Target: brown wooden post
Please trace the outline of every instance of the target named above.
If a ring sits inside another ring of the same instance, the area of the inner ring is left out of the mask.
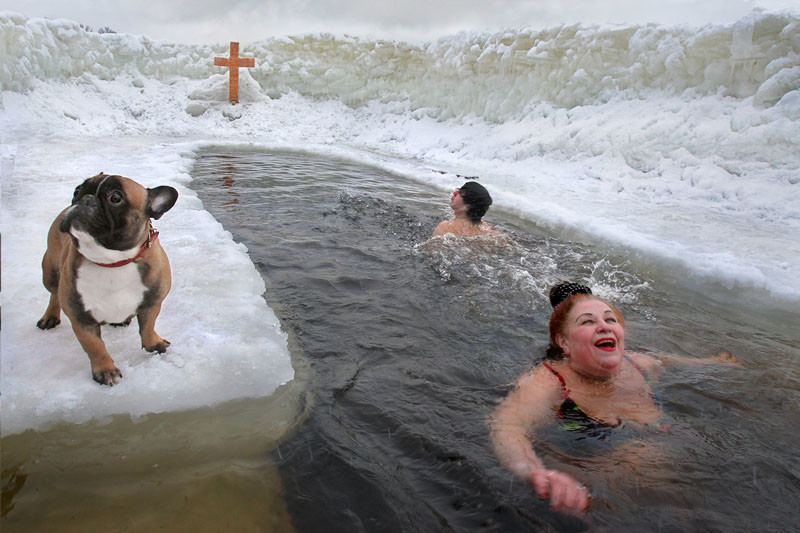
[[[239,58],[239,42],[230,42],[230,58],[218,57],[214,57],[214,66],[225,66],[229,67],[230,76],[229,87],[229,100],[233,103],[238,103],[239,67],[255,67],[255,62],[254,58]]]

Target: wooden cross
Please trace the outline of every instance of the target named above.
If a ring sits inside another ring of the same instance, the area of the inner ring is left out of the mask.
[[[229,67],[230,74],[229,91],[229,100],[233,103],[238,103],[239,67],[255,67],[255,62],[254,58],[239,58],[239,42],[230,42],[230,58],[218,57],[214,57],[214,66],[225,66]]]

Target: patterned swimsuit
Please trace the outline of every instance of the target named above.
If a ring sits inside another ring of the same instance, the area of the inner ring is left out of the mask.
[[[564,394],[564,400],[559,409],[557,416],[562,422],[558,429],[579,433],[577,440],[588,438],[599,440],[604,440],[608,438],[625,425],[619,419],[616,424],[611,424],[594,419],[587,415],[569,396],[570,392],[563,377],[545,361],[543,365],[553,373],[560,380]],[[650,381],[646,372],[628,356],[624,356],[625,360],[632,364],[640,373],[649,385]],[[662,432],[668,429],[670,425],[659,422],[652,424],[652,428]]]

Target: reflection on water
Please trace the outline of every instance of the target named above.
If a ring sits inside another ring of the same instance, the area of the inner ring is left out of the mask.
[[[268,285],[267,298],[313,371],[310,393],[314,408],[295,434],[271,455],[279,467],[293,521],[300,531],[581,530],[701,530],[782,529],[800,517],[791,502],[800,495],[793,455],[798,436],[798,336],[788,328],[742,311],[746,301],[735,306],[715,303],[684,287],[674,285],[632,258],[610,255],[603,250],[560,240],[545,230],[493,207],[486,219],[512,238],[505,245],[489,238],[428,240],[433,228],[446,215],[448,195],[378,170],[302,153],[209,151],[199,155],[192,182],[207,208],[246,246]],[[530,489],[499,466],[488,439],[486,419],[518,375],[541,360],[547,341],[548,287],[560,279],[583,280],[620,305],[628,321],[629,348],[705,356],[729,348],[749,368],[678,369],[665,375],[658,388],[674,428],[669,434],[636,436],[609,452],[583,453],[554,442],[542,445],[541,454],[555,467],[579,472],[597,498],[585,521],[553,514]],[[220,187],[223,174],[235,181],[231,187]],[[241,203],[228,203],[234,191]]]
[[[232,198],[227,202],[225,204],[226,206],[237,205],[239,202],[238,194],[234,187],[236,182],[233,176],[236,172],[236,167],[232,165],[227,165],[224,169],[225,174],[219,178],[220,184]]]

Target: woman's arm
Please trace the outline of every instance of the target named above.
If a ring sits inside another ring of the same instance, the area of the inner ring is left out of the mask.
[[[490,422],[491,436],[495,450],[502,464],[520,478],[528,479],[533,472],[544,467],[532,448],[528,432],[536,422],[544,421],[547,416],[552,416],[553,392],[557,393],[557,389],[542,371],[545,367],[540,367],[525,375],[517,381],[515,387],[497,407]]]
[[[698,358],[687,357],[673,354],[662,354],[656,353],[648,354],[659,362],[665,364],[681,364],[699,366],[697,365],[718,364],[729,364],[739,366],[743,366],[729,351],[723,351],[715,355]]]
[[[587,507],[589,491],[568,474],[554,470],[548,470],[534,452],[529,432],[535,426],[543,423],[553,416],[552,410],[561,398],[561,386],[551,371],[541,366],[519,379],[514,389],[496,409],[491,420],[491,436],[495,451],[502,464],[520,478],[532,484],[540,498],[550,498],[553,509],[574,512],[581,512]]]
[[[680,365],[678,364],[697,366],[711,364],[730,364],[742,367],[742,365],[730,352],[724,351],[716,355],[702,358],[693,358],[671,354],[626,352],[626,356],[630,357],[640,368],[649,374],[653,375],[657,375],[662,371],[664,365]]]

